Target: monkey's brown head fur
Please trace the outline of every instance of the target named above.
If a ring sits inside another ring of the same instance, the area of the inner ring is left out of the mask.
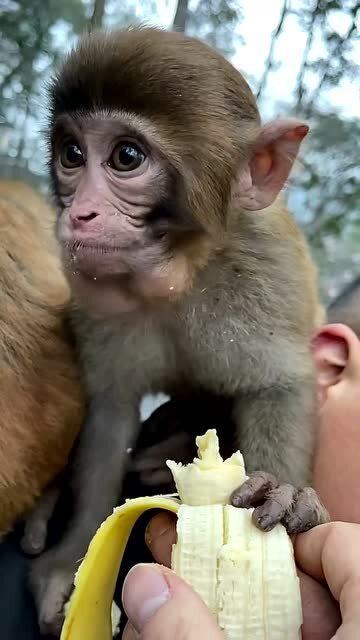
[[[175,33],[153,28],[134,28],[129,30],[92,34],[83,39],[66,61],[52,89],[52,109],[53,119],[66,112],[92,113],[101,110],[121,110],[145,119],[154,130],[160,147],[173,165],[178,178],[184,181],[189,192],[189,205],[192,213],[207,230],[215,215],[222,219],[230,196],[230,187],[241,159],[248,154],[250,125],[259,124],[259,116],[255,100],[248,85],[240,73],[219,54],[201,41]]]
[[[84,281],[88,299],[96,287],[103,304],[111,298],[111,307],[122,291],[123,299],[171,297],[187,288],[198,268],[204,265],[214,249],[220,245],[239,172],[248,163],[260,130],[260,120],[255,100],[248,85],[240,73],[218,53],[202,42],[186,36],[153,28],[132,28],[108,33],[94,33],[85,37],[65,61],[51,87],[51,168],[60,209],[59,233],[73,286],[84,292]]]

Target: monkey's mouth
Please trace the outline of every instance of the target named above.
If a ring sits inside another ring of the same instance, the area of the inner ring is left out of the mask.
[[[125,250],[118,246],[107,245],[109,244],[104,245],[99,243],[94,244],[92,243],[85,243],[82,241],[75,241],[71,243],[66,243],[66,248],[68,252],[74,255],[76,254],[78,255],[84,253],[93,253],[99,255],[110,253],[112,254],[118,252]]]
[[[105,277],[130,275],[131,269],[124,254],[124,249],[119,247],[99,244],[86,244],[82,242],[67,243],[64,248],[64,260],[66,268],[75,275],[79,274],[95,279]]]

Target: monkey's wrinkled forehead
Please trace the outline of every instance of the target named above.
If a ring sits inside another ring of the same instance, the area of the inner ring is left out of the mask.
[[[203,125],[210,119],[227,122],[233,118],[239,124],[242,118],[258,122],[258,112],[252,92],[241,74],[218,53],[200,41],[179,34],[158,29],[139,27],[106,33],[94,33],[84,38],[67,58],[51,86],[51,111],[54,119],[63,112],[87,112],[104,108],[114,109],[119,108],[154,118],[166,118],[183,126],[197,127],[200,121]]]

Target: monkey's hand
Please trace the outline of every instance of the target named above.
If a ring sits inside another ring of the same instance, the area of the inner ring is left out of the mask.
[[[171,435],[167,438],[159,443],[136,452],[131,468],[131,470],[139,473],[141,482],[146,486],[154,486],[165,485],[174,486],[172,475],[165,463],[167,459],[179,458],[186,464],[192,461],[193,457],[192,452],[192,446],[193,438],[184,432]]]
[[[29,555],[38,555],[44,550],[46,542],[49,521],[52,515],[60,493],[60,485],[57,483],[45,490],[45,491],[31,511],[25,519],[24,534],[21,543],[22,550]]]
[[[78,563],[71,563],[60,550],[49,550],[38,558],[33,561],[30,577],[30,585],[37,606],[40,631],[41,635],[55,637],[59,637],[64,619],[64,606],[70,596],[73,586],[73,582]]]
[[[289,484],[280,484],[273,475],[260,471],[253,472],[242,486],[233,492],[231,499],[233,506],[244,508],[255,507],[253,514],[253,521],[261,530],[270,531],[280,522],[284,525],[289,534],[304,532],[318,525],[329,521],[329,515],[314,489],[310,487],[298,489]]]

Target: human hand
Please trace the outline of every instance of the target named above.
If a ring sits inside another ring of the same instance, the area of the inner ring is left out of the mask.
[[[325,583],[339,605],[341,616],[341,623],[332,640],[356,640],[360,635],[360,525],[356,524],[340,522],[334,522],[319,526],[306,533],[297,536],[295,543],[295,555],[298,566],[308,575],[320,583]]]
[[[196,640],[205,636],[209,640],[226,640],[211,614],[199,596],[187,584],[168,568],[154,564],[140,564],[131,569],[124,582],[122,598],[124,607],[129,620],[123,634],[123,640],[166,640],[170,637],[174,640]]]
[[[304,620],[302,630],[303,640],[329,640],[333,637],[341,622],[339,608],[318,572],[318,565],[314,565],[315,573],[308,562],[312,558],[311,549],[312,545],[311,540],[313,535],[317,538],[319,532],[338,530],[348,526],[341,523],[331,523],[327,525],[322,525],[305,534],[301,534],[296,538],[295,549],[297,562],[300,567],[298,571],[300,582]],[[174,516],[165,512],[161,512],[151,520],[147,529],[146,542],[155,560],[166,566],[170,566],[171,554],[171,547],[176,538],[176,520]],[[340,547],[332,551],[337,559],[341,561],[344,550],[349,548],[349,543],[343,542]],[[317,554],[321,553],[321,548],[314,543],[314,549]],[[303,538],[309,541],[306,548],[301,547]],[[341,640],[350,640],[350,636],[341,636]],[[355,536],[360,537],[360,525]],[[304,564],[304,559],[308,561],[307,565]],[[171,626],[167,632],[170,633]],[[322,539],[325,545],[325,538]]]

